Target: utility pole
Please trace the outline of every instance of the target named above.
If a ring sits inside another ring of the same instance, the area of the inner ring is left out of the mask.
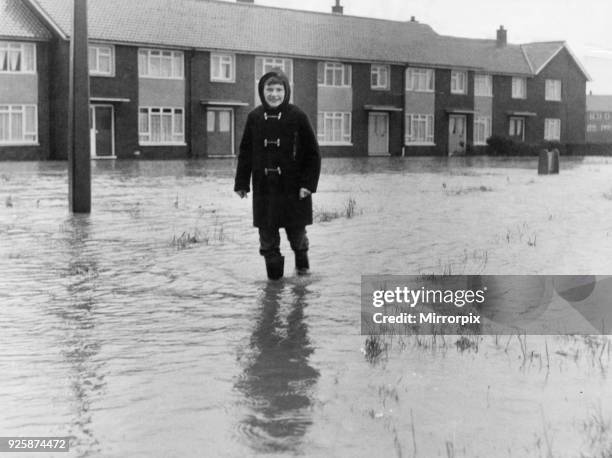
[[[68,121],[68,137],[69,203],[70,211],[74,213],[91,213],[91,169],[90,146],[89,104],[88,38],[87,23],[87,0],[74,0],[73,26],[70,43],[69,94]]]

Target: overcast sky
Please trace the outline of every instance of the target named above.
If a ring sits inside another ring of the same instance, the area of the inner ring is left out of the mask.
[[[595,94],[612,94],[612,0],[404,0],[341,0],[345,14],[396,20],[409,20],[412,15],[420,22],[428,24],[439,34],[478,38],[494,38],[496,30],[502,23],[508,31],[508,41],[512,43],[523,43],[535,41],[565,41],[589,73],[592,80],[586,87]],[[257,4],[315,11],[330,12],[335,0],[254,0]]]

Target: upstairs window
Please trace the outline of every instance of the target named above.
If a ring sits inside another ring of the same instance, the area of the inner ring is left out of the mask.
[[[0,42],[0,73],[35,73],[36,69],[36,51],[35,44],[30,43]]]
[[[293,84],[293,62],[291,59],[271,57],[256,57],[255,62],[255,79],[257,83],[264,74],[274,70],[281,70],[287,77],[291,85]]]
[[[526,99],[526,78],[520,77],[512,77],[512,98],[519,99]]]
[[[210,68],[211,81],[216,82],[235,82],[235,58],[233,55],[213,54],[211,56],[211,70]]]
[[[318,85],[321,86],[344,87],[351,87],[351,66],[340,63],[332,62],[320,62],[318,65]]]
[[[474,90],[475,96],[479,96],[492,97],[492,75],[475,75],[474,82]]]
[[[545,100],[550,101],[561,101],[561,80],[551,79],[545,79]]]
[[[406,91],[427,92],[434,92],[434,69],[411,68],[406,69]]]
[[[90,45],[88,49],[89,59],[88,63],[89,65],[89,71],[90,75],[99,76],[113,76],[115,72],[114,63],[114,47],[101,45]]]
[[[184,56],[182,51],[168,51],[152,49],[139,49],[139,76],[147,78],[172,79],[183,79],[184,75]]]
[[[467,94],[467,72],[463,71],[451,71],[451,93],[456,94]]]
[[[384,90],[390,90],[390,81],[389,76],[390,72],[389,70],[389,66],[385,65],[371,65],[371,89]]]

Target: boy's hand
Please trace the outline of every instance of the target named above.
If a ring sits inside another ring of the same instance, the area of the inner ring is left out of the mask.
[[[235,192],[241,199],[247,197],[248,192],[243,190],[237,190],[239,191],[235,191]]]
[[[312,193],[308,189],[304,188],[300,188],[299,193],[299,198],[302,199],[303,199],[311,195]]]

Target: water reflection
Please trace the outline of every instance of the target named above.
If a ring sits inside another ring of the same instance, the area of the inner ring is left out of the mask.
[[[81,458],[100,452],[100,445],[95,433],[91,404],[105,385],[102,362],[95,360],[101,349],[100,341],[96,337],[96,283],[99,273],[98,263],[94,250],[88,250],[88,242],[90,237],[91,221],[89,215],[74,215],[64,222],[62,228],[65,234],[67,265],[63,274],[70,301],[54,304],[53,312],[61,320],[63,332],[60,343],[62,355],[69,370],[71,417],[69,433],[71,437],[71,449],[76,451]]]
[[[305,434],[312,421],[310,409],[314,387],[319,376],[319,372],[309,365],[309,358],[313,351],[308,336],[308,327],[304,320],[304,309],[307,305],[308,290],[305,284],[286,285],[281,282],[268,284],[264,289],[258,301],[260,308],[259,316],[250,340],[250,348],[252,355],[236,387],[244,394],[250,410],[239,426],[251,447],[260,452],[293,451],[299,448],[301,439]],[[281,317],[287,301],[290,308],[285,320]],[[284,300],[288,293],[289,301]]]

